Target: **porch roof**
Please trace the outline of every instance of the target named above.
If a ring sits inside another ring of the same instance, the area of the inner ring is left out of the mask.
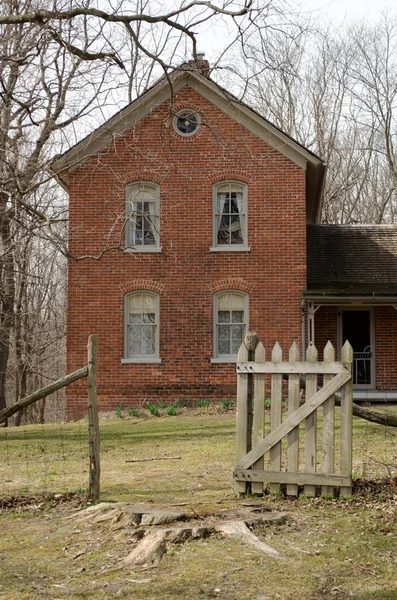
[[[307,225],[307,289],[303,295],[308,299],[361,300],[369,302],[397,303],[397,225]]]

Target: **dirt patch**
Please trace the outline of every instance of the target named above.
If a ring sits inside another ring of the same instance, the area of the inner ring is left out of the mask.
[[[23,512],[27,512],[46,511],[52,508],[68,511],[72,509],[79,509],[89,504],[88,496],[72,492],[64,493],[44,495],[26,496],[12,496],[0,499],[0,514],[11,511],[16,513]]]
[[[368,500],[376,500],[397,499],[397,477],[392,478],[385,478],[379,481],[363,479],[360,478],[353,481],[353,500],[358,497],[363,497]]]

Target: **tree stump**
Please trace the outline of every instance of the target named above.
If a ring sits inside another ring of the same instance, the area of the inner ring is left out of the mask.
[[[229,536],[246,544],[274,559],[282,559],[283,555],[271,546],[263,542],[251,531],[250,527],[254,527],[264,523],[273,524],[283,524],[289,519],[286,512],[269,512],[265,505],[249,505],[238,509],[219,511],[208,518],[180,524],[189,519],[184,511],[176,509],[167,509],[146,504],[102,503],[73,514],[66,518],[79,522],[91,522],[99,526],[108,526],[111,532],[127,530],[132,541],[135,546],[121,562],[121,567],[141,566],[145,567],[157,565],[167,551],[167,544],[179,544],[217,534],[224,536]],[[173,523],[178,525],[168,526]]]

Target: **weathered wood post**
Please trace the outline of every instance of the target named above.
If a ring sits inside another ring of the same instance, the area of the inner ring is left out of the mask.
[[[305,418],[305,473],[316,473],[317,467],[317,409]],[[317,393],[317,374],[311,373],[306,375],[306,403]],[[307,362],[312,363],[316,363],[318,359],[318,353],[316,347],[310,342],[306,355]],[[304,485],[304,494],[308,497],[315,497],[316,493],[316,485]]]
[[[341,388],[341,448],[340,469],[341,475],[351,476],[352,470],[352,430],[353,396],[353,377]],[[342,348],[341,359],[347,369],[352,371],[353,355],[353,349],[347,339]],[[344,486],[340,488],[340,497],[346,497],[351,496],[352,492],[351,486]]]
[[[263,440],[265,427],[265,385],[266,375],[257,373],[255,377],[253,404],[252,444],[250,445],[254,448]],[[255,349],[255,356],[254,358],[256,363],[264,363],[266,359],[266,352],[262,342],[259,342]],[[263,482],[257,482],[253,481],[251,490],[253,495],[263,495]],[[253,465],[253,470],[264,470],[264,459],[262,455]]]
[[[287,471],[297,473],[299,470],[299,426],[289,432],[288,436]],[[299,408],[300,398],[300,378],[299,373],[290,373],[288,380],[288,415],[290,416],[296,412]],[[296,342],[294,341],[289,350],[289,363],[297,363],[300,359],[300,351]],[[298,495],[298,484],[287,484],[287,495],[296,496]]]
[[[322,467],[323,473],[334,473],[335,431],[335,396],[330,396],[323,404],[323,456]],[[324,363],[331,363],[335,361],[335,349],[329,340],[324,349]],[[326,497],[334,495],[334,487],[322,485],[321,494]],[[324,385],[331,381],[334,375],[330,374],[324,374],[323,379]]]
[[[100,495],[100,441],[97,398],[97,384],[96,380],[97,370],[97,335],[90,335],[88,341],[88,373],[87,377],[88,399],[88,429],[89,451],[89,496],[95,502],[99,501]]]
[[[253,374],[248,373],[246,374],[238,374],[237,395],[236,435],[236,462],[242,459],[252,448],[253,399]],[[255,360],[255,349],[258,343],[258,339],[255,332],[248,332],[245,336],[244,342],[240,346],[237,359],[238,362],[245,362]],[[249,493],[251,489],[250,483],[246,482],[235,482],[235,491],[241,494]]]
[[[271,397],[270,418],[271,432],[282,424],[282,403],[283,381],[282,373],[273,373],[271,376]],[[281,472],[282,446],[281,441],[273,445],[269,453],[269,465],[270,471]],[[278,363],[282,361],[283,357],[283,352],[281,347],[277,341],[272,349],[271,359],[273,363]],[[279,483],[270,482],[269,489],[271,494],[277,494],[280,489]]]
[[[253,374],[248,374],[248,391],[247,414],[247,453],[252,449],[252,438],[253,416]],[[255,356],[256,348],[258,344],[258,338],[256,332],[248,332],[245,336],[244,343],[248,351],[248,362],[255,362]]]

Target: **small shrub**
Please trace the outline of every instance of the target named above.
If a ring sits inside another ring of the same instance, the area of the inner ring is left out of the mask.
[[[166,408],[166,412],[168,416],[176,416],[177,414],[177,408],[176,404],[171,404]]]
[[[122,419],[123,417],[123,412],[124,406],[123,404],[119,404],[116,408],[116,417]]]
[[[271,401],[270,398],[266,398],[268,399],[265,399],[265,408],[266,410],[270,410],[271,405]]]
[[[208,408],[211,404],[212,403],[211,400],[207,399],[199,399],[198,402],[198,407],[201,408]]]
[[[180,399],[175,402],[174,401],[174,405],[178,408],[184,408],[188,405],[188,401],[185,399]]]
[[[233,407],[233,402],[232,400],[224,399],[221,402],[221,406],[223,410],[231,410]]]
[[[131,417],[138,417],[138,411],[132,407],[128,409],[128,415]]]
[[[147,403],[146,407],[150,414],[158,417],[160,413],[159,412],[159,406],[156,404],[151,403]]]

